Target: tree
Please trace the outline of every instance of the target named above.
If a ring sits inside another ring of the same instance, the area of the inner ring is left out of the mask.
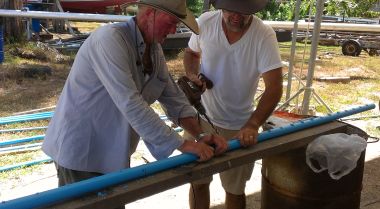
[[[0,23],[3,27],[4,31],[4,40],[8,42],[17,42],[22,41],[26,38],[24,37],[25,29],[24,25],[22,22],[21,18],[18,18],[10,17],[8,18],[1,18],[1,22]],[[0,3],[0,8],[3,9],[7,9],[14,10],[18,9],[18,10],[22,8],[23,2],[19,0],[1,0]]]
[[[203,4],[203,0],[187,0],[187,5],[190,11],[191,10],[193,12],[196,17],[200,16],[200,15],[202,12]]]

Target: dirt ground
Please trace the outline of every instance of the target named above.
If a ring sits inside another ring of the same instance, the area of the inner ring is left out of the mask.
[[[361,195],[361,205],[360,209],[376,209],[380,208],[380,169],[378,169],[380,165],[380,142],[375,143],[369,143],[366,150],[365,167],[363,178],[363,189]],[[3,201],[51,189],[56,188],[57,182],[55,174],[55,169],[53,164],[46,164],[40,171],[24,177],[20,180],[20,184],[14,187],[2,186],[1,191],[0,200]],[[187,209],[189,184],[186,184],[134,202],[126,205],[126,209],[145,208],[153,209],[157,208],[174,209]],[[247,198],[247,209],[259,209],[261,201],[261,159],[255,162],[254,172],[251,179],[247,184],[246,190]],[[211,209],[224,209],[224,192],[221,186],[218,176],[214,174],[214,180],[210,186],[211,196]],[[150,161],[154,159],[148,152],[144,145],[140,143],[133,158],[132,167],[144,163],[142,156]],[[368,127],[372,127],[380,124],[380,118],[364,121],[351,121],[352,124],[364,130]]]

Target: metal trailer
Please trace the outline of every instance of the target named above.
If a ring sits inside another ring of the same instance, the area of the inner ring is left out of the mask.
[[[362,50],[366,51],[370,56],[373,56],[380,55],[380,36],[376,36],[378,37],[373,37],[363,38],[359,37],[357,38],[351,38],[345,39],[340,41],[342,49],[342,53],[347,56],[358,56],[360,55]]]
[[[380,55],[380,32],[366,32],[344,31],[340,31],[322,30],[320,36],[319,45],[342,46],[342,54],[348,56],[359,56],[363,50],[371,56],[375,56]],[[297,35],[297,41],[301,42],[306,38],[310,40],[311,34],[304,31],[300,31]]]
[[[363,50],[367,52],[370,56],[380,55],[380,33],[376,32],[356,32],[355,30],[349,31],[325,31],[321,30],[321,41],[325,41],[342,47],[342,54],[348,56],[359,56]],[[380,20],[374,19],[353,18],[336,16],[322,16],[322,22],[335,23],[367,24],[370,25],[380,25]],[[311,21],[314,22],[314,17],[311,17]],[[309,21],[306,18],[305,21]]]

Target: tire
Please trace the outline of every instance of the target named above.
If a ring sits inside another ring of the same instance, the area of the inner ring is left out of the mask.
[[[360,44],[356,41],[352,40],[346,40],[342,45],[342,51],[343,55],[350,56],[359,56],[362,50],[362,48]]]

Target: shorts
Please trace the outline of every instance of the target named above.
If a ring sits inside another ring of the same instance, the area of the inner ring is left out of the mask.
[[[59,165],[55,162],[54,163],[55,165],[57,170],[58,184],[59,187],[77,182],[88,179],[96,177],[103,175],[104,174],[93,172],[79,171],[66,168]],[[123,205],[116,207],[110,207],[107,209],[125,209],[125,206]]]
[[[240,195],[244,194],[246,182],[250,179],[253,171],[254,166],[254,162],[246,164],[224,171],[219,174],[221,181],[223,187],[226,192],[236,195]],[[220,135],[224,137],[228,140],[233,138],[237,134],[239,130],[230,130],[219,127],[214,125],[218,131]],[[214,129],[213,129],[209,123],[200,118],[199,121],[203,131],[210,133],[215,133]],[[192,184],[209,184],[212,180],[212,176],[211,176],[192,182]],[[185,131],[184,136],[185,139],[192,139],[191,135]]]

